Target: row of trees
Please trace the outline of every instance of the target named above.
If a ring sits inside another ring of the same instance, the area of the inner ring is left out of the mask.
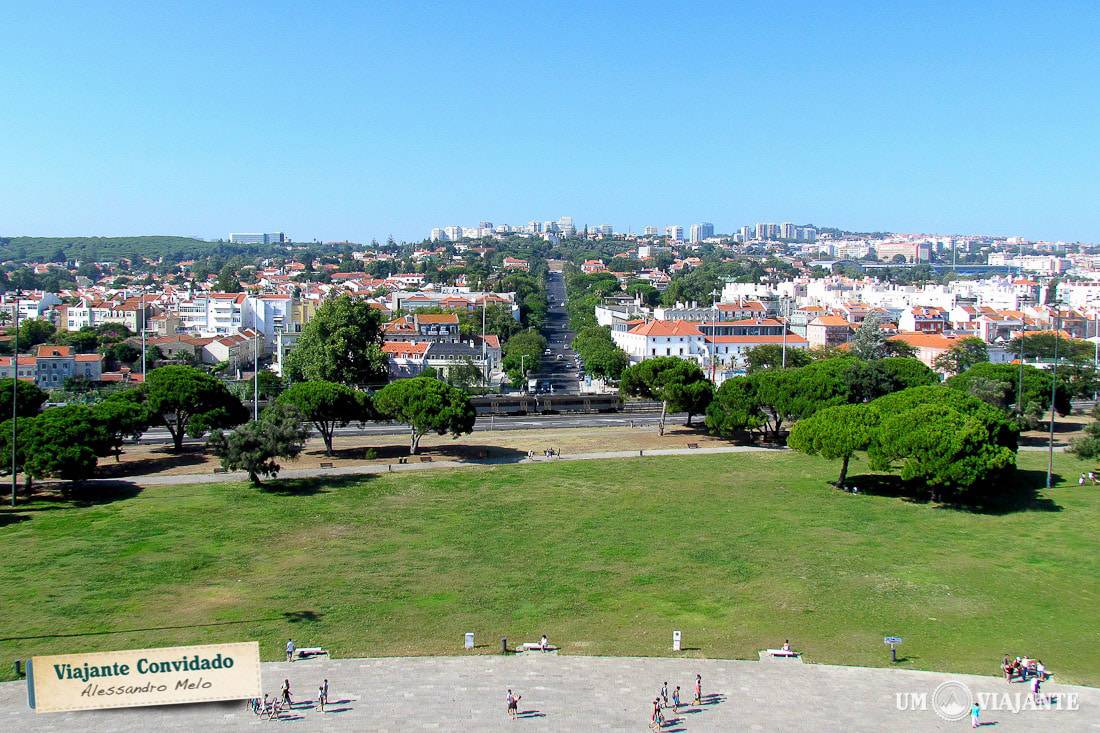
[[[303,424],[312,425],[322,437],[326,454],[332,455],[335,430],[356,421],[393,420],[410,424],[410,453],[416,453],[422,436],[430,432],[458,435],[472,430],[476,414],[465,391],[428,377],[399,380],[372,394],[331,381],[299,382],[282,391],[259,420],[248,422],[248,410],[221,382],[200,369],[172,364],[152,370],[143,385],[113,393],[93,405],[71,405],[41,410],[47,395],[29,382],[16,384],[17,424],[16,468],[35,480],[49,477],[81,482],[93,474],[99,457],[118,455],[125,439],[139,436],[152,425],[161,424],[170,432],[174,450],[181,450],[186,436],[199,437],[211,433],[211,446],[227,468],[247,470],[255,482],[261,474],[271,474],[275,457],[294,458],[308,433]],[[11,466],[11,420],[0,426],[0,461]],[[0,393],[12,390],[11,380],[0,380]]]
[[[629,365],[629,356],[614,343],[609,327],[589,326],[582,329],[575,335],[572,346],[581,360],[586,373],[595,377],[608,380],[618,380]]]
[[[868,403],[842,404],[825,407],[793,425],[788,442],[789,447],[809,454],[842,461],[837,486],[844,486],[850,460],[856,452],[865,451],[873,470],[896,472],[918,492],[930,492],[933,499],[972,500],[995,492],[1001,480],[1015,468],[1018,428],[1004,413],[974,397],[944,386],[921,386],[883,396]]]

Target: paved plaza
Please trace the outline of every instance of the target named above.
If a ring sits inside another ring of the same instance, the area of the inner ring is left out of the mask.
[[[259,719],[238,702],[121,710],[36,715],[26,707],[25,686],[19,682],[0,685],[1,729],[13,731],[144,731],[155,730],[222,731],[274,729],[384,731],[645,731],[652,701],[663,681],[680,686],[690,704],[694,674],[702,674],[704,703],[667,711],[665,733],[736,731],[945,731],[970,729],[970,718],[948,722],[933,712],[933,690],[948,679],[962,682],[974,693],[996,693],[1006,708],[1027,695],[1024,683],[1007,684],[1002,678],[804,664],[797,661],[745,661],[652,658],[600,658],[531,653],[522,655],[331,660],[322,659],[263,665],[265,691],[276,694],[284,678],[289,678],[295,701],[310,701],[324,677],[330,680],[330,701],[327,712],[315,711],[313,704],[299,704],[279,720]],[[1076,687],[1048,682],[1042,692],[1069,707],[1075,694],[1078,709],[985,710],[981,719],[999,731],[1100,731],[1100,689]],[[505,713],[505,694],[509,687],[521,695],[520,718],[512,722]],[[898,694],[912,707],[921,707],[919,697],[911,701],[908,694],[926,695],[926,710],[899,710]]]

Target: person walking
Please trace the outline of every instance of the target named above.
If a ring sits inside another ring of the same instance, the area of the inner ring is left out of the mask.
[[[517,718],[518,710],[518,703],[521,698],[521,696],[514,694],[512,690],[508,688],[508,692],[506,698],[508,714],[513,721]]]
[[[1036,704],[1040,704],[1040,694],[1041,680],[1038,674],[1032,680],[1031,690],[1033,699]]]
[[[673,706],[674,712],[678,713],[678,710],[681,704],[680,686],[678,684],[674,690],[672,696]]]
[[[288,679],[284,679],[281,693],[282,701],[289,707],[293,706],[289,681]]]
[[[322,687],[326,703],[328,702],[329,694],[329,681],[325,677]]]
[[[972,728],[976,728],[980,727],[980,706],[976,701],[972,704],[970,713],[971,717],[971,724]]]
[[[296,648],[295,644],[292,639],[288,639],[285,649],[286,649],[286,658],[287,662],[293,662],[294,653]]]
[[[693,703],[695,705],[702,704],[702,700],[701,675],[697,673],[696,677],[695,688],[695,697]]]
[[[317,709],[324,713],[324,711],[326,700],[324,685],[323,684],[318,686],[318,704]]]
[[[663,724],[663,718],[661,710],[660,697],[654,699],[652,708],[650,725],[653,730],[660,730]]]
[[[662,706],[666,708],[668,707],[668,683],[669,682],[665,681],[660,689],[659,695],[662,701]]]

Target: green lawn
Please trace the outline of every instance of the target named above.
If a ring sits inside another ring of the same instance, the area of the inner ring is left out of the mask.
[[[90,506],[43,502],[0,515],[0,609],[0,674],[11,679],[13,659],[37,654],[260,639],[265,658],[276,659],[289,635],[302,644],[324,644],[338,657],[461,653],[462,632],[473,631],[488,654],[505,634],[511,642],[537,639],[544,632],[574,655],[670,655],[671,631],[682,628],[688,655],[754,658],[757,650],[790,639],[812,662],[885,665],[884,634],[906,637],[898,655],[912,668],[994,674],[1004,653],[1037,655],[1063,680],[1100,686],[1100,575],[1096,562],[1100,524],[1100,487],[1079,489],[1074,477],[1092,466],[1058,455],[1056,469],[1066,481],[1022,510],[973,514],[879,495],[852,496],[828,487],[837,465],[791,452],[561,463],[413,473],[294,487],[294,492],[262,493],[240,483],[153,489]],[[1021,453],[1025,481],[1040,480],[1045,454]]]

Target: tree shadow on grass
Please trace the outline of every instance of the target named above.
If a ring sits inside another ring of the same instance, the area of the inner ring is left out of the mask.
[[[25,514],[17,513],[10,511],[5,511],[0,514],[0,527],[1,527],[29,520],[31,518]]]
[[[28,506],[18,509],[27,512],[46,511],[76,507],[84,508],[134,498],[142,492],[142,487],[131,482],[122,480],[97,479],[77,484],[66,482],[53,482],[36,485],[29,500],[22,491],[19,495],[19,500],[29,502]]]
[[[365,483],[375,478],[375,474],[339,474],[335,475],[322,475],[305,478],[279,479],[268,479],[258,488],[265,493],[283,496],[310,496]]]
[[[103,459],[97,467],[97,475],[106,478],[118,478],[139,475],[157,474],[172,468],[201,465],[207,463],[207,456],[203,450],[194,450],[192,446],[186,446],[179,454],[166,451],[157,451],[155,457],[144,458],[122,462],[115,462],[111,459]]]
[[[847,477],[846,485],[862,494],[900,499],[914,504],[934,504],[936,509],[960,511],[978,514],[1002,515],[1020,512],[1058,512],[1062,510],[1061,506],[1047,496],[1040,495],[1040,490],[1045,488],[1046,472],[1039,470],[1017,469],[1014,475],[992,487],[986,495],[975,497],[972,501],[964,502],[950,500],[934,501],[931,492],[923,484],[902,480],[899,476],[887,474],[865,474]],[[1051,480],[1055,484],[1062,480],[1058,474],[1054,474]]]

